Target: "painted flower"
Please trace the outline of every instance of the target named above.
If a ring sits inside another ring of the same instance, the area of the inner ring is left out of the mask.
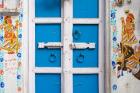
[[[21,79],[21,75],[17,75],[17,79]]]
[[[3,62],[4,60],[4,58],[0,58],[0,62]]]
[[[4,39],[4,37],[2,36],[0,36],[0,41],[3,41]]]
[[[1,88],[4,88],[5,86],[4,82],[1,82],[0,85]]]
[[[20,57],[21,57],[21,53],[18,53],[17,56]]]

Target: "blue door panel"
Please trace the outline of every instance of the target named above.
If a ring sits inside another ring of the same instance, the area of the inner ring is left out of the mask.
[[[45,25],[41,24],[37,24],[35,28],[36,43],[41,42],[60,42],[61,40],[61,25],[57,24],[52,24],[54,25],[50,24],[43,24]]]
[[[35,16],[38,17],[61,17],[61,0],[35,0]]]
[[[37,49],[36,47],[36,59],[35,57],[36,62],[36,64],[35,62],[36,67],[60,67],[61,65],[61,50],[59,49]]]
[[[86,43],[91,42],[95,42],[98,46],[98,25],[74,25],[73,28],[73,42],[88,42]]]
[[[74,75],[73,78],[73,93],[99,93],[98,90],[99,92],[98,88],[99,90],[98,83],[98,75]]]
[[[73,59],[73,63],[74,61],[73,66],[73,67],[77,67],[75,68],[80,67],[98,67],[98,56],[96,52],[94,51],[96,50],[85,49],[87,50],[74,50]]]
[[[94,49],[86,49],[82,50],[74,49],[73,52],[73,67],[98,67],[98,25],[74,25],[73,32],[73,42],[78,43],[82,42],[87,43],[94,43],[96,44],[96,48]]]
[[[98,18],[99,14],[98,9],[99,11],[99,0],[73,0],[73,6],[74,4],[73,8],[74,14],[73,12],[74,16],[73,14],[74,18]]]
[[[61,49],[49,49],[47,48],[43,49],[39,49],[38,47],[38,43],[41,42],[46,42],[44,43],[51,42],[61,42],[61,25],[36,25],[35,30],[35,36],[36,48],[35,52],[36,50],[35,54],[36,52],[35,57],[35,65],[38,67],[60,67],[61,65]]]
[[[35,77],[35,90],[36,92],[34,93],[61,93],[61,75],[57,74],[36,74]]]

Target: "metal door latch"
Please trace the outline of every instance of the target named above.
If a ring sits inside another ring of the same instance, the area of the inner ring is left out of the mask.
[[[95,43],[73,43],[69,45],[72,47],[70,48],[75,49],[94,49],[95,47]],[[47,43],[41,42],[38,43],[38,48],[62,48],[63,46],[61,43],[57,42],[49,42]]]
[[[41,42],[38,43],[38,48],[62,48],[62,44],[57,42],[49,42],[47,43]]]
[[[71,43],[71,48],[74,49],[94,49],[95,47],[95,43],[73,43],[72,45]]]

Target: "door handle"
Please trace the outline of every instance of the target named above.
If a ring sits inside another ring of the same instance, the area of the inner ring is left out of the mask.
[[[77,62],[79,63],[83,63],[85,56],[84,55],[80,53],[80,54],[77,58]]]
[[[73,49],[93,49],[97,46],[96,45],[95,43],[74,43],[70,44],[70,47]],[[41,42],[38,43],[38,48],[62,48],[63,47],[62,43],[54,42],[49,42],[47,43]]]
[[[76,29],[73,33],[73,38],[76,40],[80,39],[81,36],[81,32],[77,30]]]
[[[51,53],[49,57],[49,62],[53,63],[54,62],[56,61],[56,54],[55,53]]]

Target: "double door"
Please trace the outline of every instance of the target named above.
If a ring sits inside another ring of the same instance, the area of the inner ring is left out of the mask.
[[[104,18],[104,0],[29,0],[29,93],[104,93]]]

